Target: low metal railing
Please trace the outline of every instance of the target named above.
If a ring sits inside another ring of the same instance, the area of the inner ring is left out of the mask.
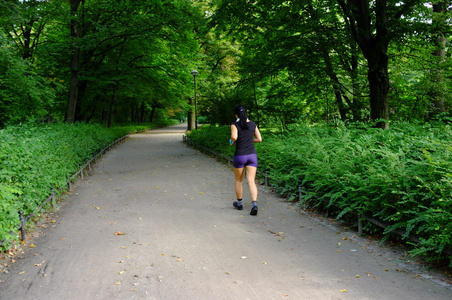
[[[26,217],[23,210],[18,211],[19,219],[19,223],[16,227],[16,231],[12,231],[11,234],[13,235],[20,230],[20,235],[19,239],[22,241],[26,239],[26,224],[29,220],[35,216],[37,212],[41,211],[50,201],[53,208],[57,207],[56,206],[56,202],[57,194],[64,189],[72,190],[72,185],[76,178],[80,176],[81,179],[84,179],[84,173],[87,168],[91,171],[93,163],[97,163],[97,159],[114,146],[119,143],[123,141],[131,135],[128,134],[118,139],[117,139],[101,150],[83,164],[81,164],[79,170],[72,175],[67,181],[67,187],[61,187],[57,189],[51,188],[51,194],[42,202],[40,206],[27,216]],[[0,246],[6,241],[4,240],[0,242]]]

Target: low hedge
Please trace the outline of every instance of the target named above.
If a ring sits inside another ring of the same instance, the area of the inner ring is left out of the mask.
[[[26,124],[18,126],[10,126],[0,131],[0,242],[3,248],[8,247],[11,241],[17,239],[16,229],[19,223],[18,211],[22,210],[26,216],[34,212],[51,193],[51,188],[57,189],[62,187],[66,187],[68,179],[79,170],[80,166],[86,162],[116,139],[129,133],[143,130],[158,125],[152,124],[145,124],[138,126],[119,126],[109,129],[100,125],[90,125],[82,123],[74,124]]]

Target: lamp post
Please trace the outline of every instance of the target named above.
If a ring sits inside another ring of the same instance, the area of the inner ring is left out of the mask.
[[[195,105],[195,130],[197,130],[197,103],[196,86],[196,77],[198,74],[197,70],[194,70],[190,73],[193,75],[194,81],[194,89]]]

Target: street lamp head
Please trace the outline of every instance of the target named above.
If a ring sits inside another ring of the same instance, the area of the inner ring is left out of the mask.
[[[193,70],[191,73],[194,77],[198,75],[198,71],[197,70]]]

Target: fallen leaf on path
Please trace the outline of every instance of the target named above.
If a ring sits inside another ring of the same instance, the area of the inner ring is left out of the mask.
[[[21,275],[25,273],[25,271],[23,271],[19,273]]]
[[[347,292],[347,290],[345,289],[341,290],[339,291],[341,292]]]
[[[230,273],[229,272],[225,272],[225,274],[230,275]]]
[[[338,253],[341,253],[341,250],[337,250]]]
[[[92,208],[98,209],[99,211],[100,207],[95,206]]]
[[[119,235],[125,235],[125,232],[122,232],[118,231],[113,234],[118,236]]]
[[[35,248],[35,246],[36,245],[32,244],[31,243],[30,248]]]
[[[122,271],[117,272],[121,275],[125,272],[123,271]]]
[[[180,259],[176,260],[176,262],[181,262],[182,260],[183,259]]]
[[[357,275],[354,277],[359,278],[360,278],[360,275]]]
[[[50,223],[55,223],[56,221],[57,220],[54,220],[50,221]]]
[[[120,282],[116,282],[115,285],[120,285],[121,283]]]

